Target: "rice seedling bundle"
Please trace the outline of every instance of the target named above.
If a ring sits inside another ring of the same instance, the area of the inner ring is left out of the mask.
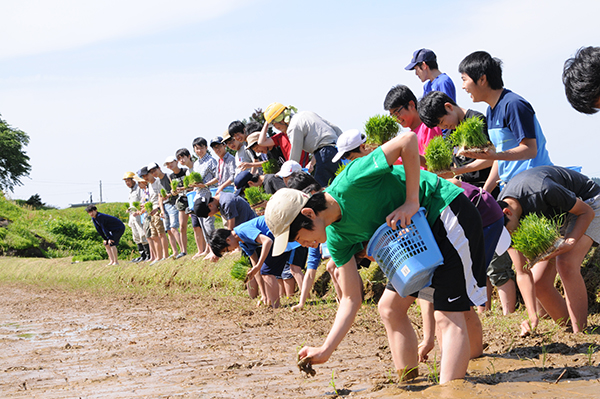
[[[455,131],[451,134],[450,138],[454,145],[459,147],[459,153],[466,150],[478,149],[483,151],[488,148],[491,144],[483,132],[484,126],[484,121],[476,116],[464,120],[456,127]]]
[[[425,156],[427,168],[430,172],[449,171],[452,164],[452,148],[449,142],[444,139],[443,136],[435,136],[429,143],[425,151]]]
[[[249,187],[245,189],[245,196],[248,202],[251,206],[256,204],[264,200],[263,195],[264,193],[260,187]]]
[[[145,209],[147,212],[151,212],[153,208],[153,206],[152,202],[146,202],[144,205]]]
[[[178,180],[173,180],[172,179],[171,184],[172,191],[176,191],[178,186]]]
[[[340,165],[336,171],[335,174],[335,176],[337,176],[344,170],[347,165],[348,164],[340,164]]]
[[[367,137],[367,143],[371,144],[380,145],[390,140],[396,136],[399,130],[399,126],[394,117],[387,115],[375,115],[367,120],[364,127],[364,130]]]
[[[512,247],[523,254],[529,261],[528,267],[532,266],[559,246],[562,241],[559,230],[561,221],[557,218],[552,220],[536,214],[530,214],[521,219],[520,226],[512,235]]]
[[[232,265],[231,272],[230,271],[231,276],[235,279],[242,280],[242,281],[246,279],[247,274],[251,267],[248,257],[242,257]]]
[[[186,190],[189,186],[191,182],[190,181],[190,175],[186,175],[183,180],[183,185]]]
[[[268,159],[267,161],[262,164],[262,168],[265,174],[274,174],[278,172],[279,172],[280,168],[279,163],[274,159]]]
[[[203,181],[202,175],[200,173],[196,172],[192,172],[189,174],[189,178],[190,184],[195,184],[202,183]]]
[[[136,210],[140,210],[140,202],[138,201],[134,201],[133,203],[132,201],[132,205]]]
[[[165,189],[163,187],[162,189],[161,187],[160,192],[161,197],[166,197],[167,195],[167,193]]]

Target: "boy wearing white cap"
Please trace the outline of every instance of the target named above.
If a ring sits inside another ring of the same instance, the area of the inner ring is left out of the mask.
[[[440,384],[465,376],[470,356],[470,343],[465,314],[470,311],[472,305],[484,303],[486,299],[485,278],[485,261],[481,220],[474,206],[458,187],[428,172],[419,170],[417,135],[409,132],[396,137],[367,155],[348,164],[325,192],[309,196],[297,190],[283,189],[273,195],[266,207],[265,219],[274,236],[273,255],[281,253],[288,241],[296,241],[304,246],[314,247],[325,241],[338,270],[342,296],[334,324],[323,345],[319,348],[303,347],[298,355],[312,364],[325,363],[349,330],[361,304],[361,284],[354,255],[363,250],[361,243],[368,240],[383,222],[394,228],[407,226],[421,205],[427,210],[427,219],[444,259],[444,264],[437,268],[433,276],[435,318],[442,337],[442,351]],[[389,284],[379,303],[379,311],[385,325],[394,363],[401,379],[415,378],[418,373],[417,338],[407,314],[408,309],[415,299],[414,294],[404,299]],[[403,160],[404,166],[392,166],[400,156]]]
[[[290,161],[286,161],[281,167],[280,171],[275,174],[280,177],[281,177],[286,185],[289,178],[292,173],[302,171],[302,167],[298,162],[291,160]]]

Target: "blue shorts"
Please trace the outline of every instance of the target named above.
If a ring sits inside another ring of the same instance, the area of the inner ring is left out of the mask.
[[[294,278],[291,272],[290,264],[288,261],[285,266],[281,274],[281,276],[278,276],[277,279],[281,279],[285,280],[292,279]]]
[[[165,211],[164,218],[165,229],[167,232],[171,229],[177,229],[180,227],[178,211],[176,207],[173,205],[165,203],[164,206]]]

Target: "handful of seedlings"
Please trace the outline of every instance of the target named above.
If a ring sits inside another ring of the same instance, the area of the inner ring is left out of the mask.
[[[139,201],[136,201],[132,202],[132,207],[136,209],[136,210],[140,210],[140,203]]]
[[[171,188],[173,192],[176,192],[178,187],[178,183],[179,184],[178,180],[172,180],[171,183]]]
[[[399,125],[394,117],[387,115],[375,115],[367,120],[364,127],[364,131],[367,137],[367,143],[379,146],[390,140],[396,136],[399,130]]]
[[[188,188],[191,182],[190,181],[190,175],[186,175],[183,179],[183,185],[185,189],[189,189]]]
[[[263,172],[266,174],[276,174],[280,169],[279,163],[274,159],[270,158],[265,162],[262,165]]]
[[[146,202],[144,205],[145,210],[149,213],[150,212],[153,210],[153,206],[152,202]]]
[[[271,195],[265,193],[261,187],[247,187],[244,192],[247,200],[251,206],[259,204],[261,202],[270,200]]]
[[[305,373],[307,376],[314,377],[316,374],[316,372],[312,366],[311,361],[312,360],[310,357],[306,357],[302,359],[301,360],[298,355],[298,360],[297,364],[300,371]]]
[[[165,198],[166,196],[167,198],[167,193],[165,189],[163,187],[162,189],[161,187],[160,192],[161,197]]]
[[[452,155],[452,148],[449,142],[442,137],[444,136],[435,136],[429,143],[425,151],[424,157],[425,156],[427,168],[430,172],[437,173],[435,172],[449,171],[453,162]]]
[[[464,120],[456,127],[455,131],[451,134],[450,138],[454,144],[458,149],[457,155],[460,155],[463,151],[474,152],[484,152],[493,147],[483,132],[484,127],[485,125],[483,120],[476,116],[474,116]]]
[[[529,262],[524,268],[529,268],[550,255],[553,251],[557,249],[564,240],[561,238],[559,229],[561,224],[559,218],[552,220],[536,214],[529,214],[522,219],[519,228],[511,235],[512,243],[512,247],[523,254]]]
[[[196,172],[191,172],[189,175],[189,183],[191,184],[195,184],[202,183],[203,181],[202,175],[200,173]]]
[[[251,265],[248,258],[243,255],[240,259],[233,264],[230,272],[231,276],[235,279],[245,281],[248,272],[252,266]]]

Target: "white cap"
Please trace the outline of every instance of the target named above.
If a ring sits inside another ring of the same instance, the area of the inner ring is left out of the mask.
[[[169,156],[165,159],[164,164],[165,165],[166,165],[172,162],[174,162],[178,160],[173,156]]]
[[[298,162],[291,160],[284,162],[281,167],[280,170],[276,175],[283,178],[286,177],[290,176],[293,172],[302,171],[302,167]]]
[[[337,154],[332,158],[332,162],[338,162],[346,152],[355,149],[366,142],[366,135],[360,133],[360,131],[356,129],[352,129],[344,132],[338,137],[336,145],[338,150]]]
[[[310,198],[310,195],[298,190],[287,188],[282,188],[277,191],[269,200],[265,209],[265,222],[274,236],[274,241],[272,249],[272,256],[280,256],[285,250],[288,244],[289,236],[289,229],[291,224],[299,214]]]
[[[159,165],[155,162],[151,162],[151,163],[147,165],[148,172],[149,171],[153,169],[156,168],[160,169]]]

